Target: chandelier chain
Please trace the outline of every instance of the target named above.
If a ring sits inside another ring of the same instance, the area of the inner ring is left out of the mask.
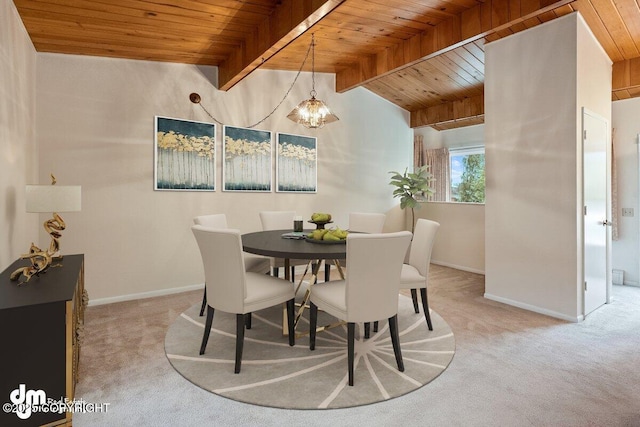
[[[253,128],[259,125],[272,116],[275,112],[282,104],[288,96],[291,91],[295,85],[301,73],[308,58],[309,54],[314,48],[315,43],[314,40],[314,34],[312,34],[312,41],[305,55],[305,57],[292,83],[280,101],[272,110],[269,114],[257,122],[247,127],[248,128]],[[223,123],[216,118],[203,106],[201,102],[198,102],[203,111],[215,122],[223,126]],[[312,88],[316,87],[315,86],[314,67],[314,55],[312,55]],[[311,91],[315,96],[315,89]]]
[[[311,95],[314,99],[316,95],[315,86],[315,35],[316,34],[312,33],[311,49],[312,53],[312,88]]]

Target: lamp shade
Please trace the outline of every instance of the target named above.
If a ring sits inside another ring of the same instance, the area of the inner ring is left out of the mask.
[[[26,185],[26,211],[35,213],[54,212],[72,212],[81,210],[81,186],[40,185]]]
[[[321,128],[326,124],[339,120],[337,116],[333,114],[323,101],[319,100],[312,96],[310,99],[302,101],[298,106],[291,111],[287,117],[291,120],[308,128]]]

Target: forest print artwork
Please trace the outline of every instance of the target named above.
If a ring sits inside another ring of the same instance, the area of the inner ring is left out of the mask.
[[[215,124],[183,120],[156,116],[155,131],[155,190],[188,190],[215,191]]]
[[[223,191],[245,191],[270,192],[272,183],[272,151],[271,132],[228,126],[224,126],[223,149],[224,160],[223,165]]]
[[[277,178],[276,191],[281,192],[315,193],[317,189],[317,143],[316,138],[312,137],[294,135],[279,133],[277,136]]]

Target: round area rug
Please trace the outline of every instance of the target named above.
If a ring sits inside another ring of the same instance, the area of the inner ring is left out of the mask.
[[[347,362],[346,325],[316,333],[316,350],[309,351],[308,336],[298,338],[294,347],[288,346],[288,338],[282,335],[282,307],[273,307],[252,314],[252,329],[245,331],[243,358],[240,374],[234,374],[236,316],[216,310],[205,355],[198,355],[206,317],[199,317],[200,304],[195,305],[180,315],[170,327],[165,338],[165,349],[168,360],[179,373],[199,387],[230,399],[265,406],[294,409],[344,408],[384,401],[413,391],[432,381],[446,369],[454,356],[455,340],[450,327],[437,313],[430,311],[434,331],[429,331],[422,313],[415,314],[410,298],[400,295],[398,316],[401,346],[405,369],[404,373],[398,371],[390,338],[387,321],[381,322],[378,333],[372,331],[370,339],[362,339],[363,327],[356,328],[354,387],[347,386]],[[318,311],[318,325],[330,324],[336,321],[331,315]],[[308,309],[298,325],[297,332],[308,332]]]

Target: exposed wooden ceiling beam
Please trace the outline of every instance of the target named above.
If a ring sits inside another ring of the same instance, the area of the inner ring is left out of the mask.
[[[620,61],[613,63],[612,78],[612,85],[613,99],[624,99],[636,96],[640,91],[640,57],[632,59]]]
[[[484,115],[480,115],[478,116],[466,117],[466,118],[448,121],[443,122],[439,122],[430,126],[431,127],[439,131],[446,130],[454,129],[469,126],[476,125],[484,123]]]
[[[574,1],[573,0],[486,0],[485,2],[465,11],[434,26],[393,47],[386,49],[378,54],[362,58],[358,63],[336,74],[336,92],[343,92],[375,79],[422,61],[449,51],[465,44],[510,27],[516,24]]]
[[[411,128],[426,126],[433,126],[443,123],[464,120],[471,118],[476,119],[484,115],[484,96],[480,95],[441,104],[410,112],[410,124]],[[480,119],[479,123],[484,121]]]
[[[271,16],[264,20],[232,55],[219,66],[219,89],[228,90],[248,75],[275,54],[310,28],[345,0],[284,0]]]

